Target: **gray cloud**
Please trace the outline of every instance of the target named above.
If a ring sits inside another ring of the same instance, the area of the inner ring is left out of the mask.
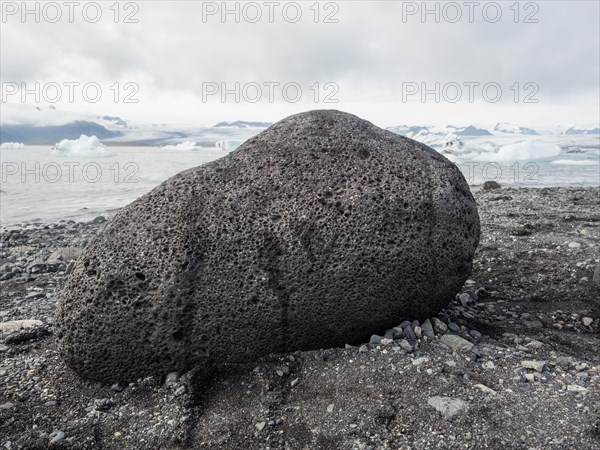
[[[302,3],[303,18],[297,23],[288,23],[277,13],[275,23],[233,23],[221,23],[215,16],[202,23],[202,2],[139,2],[138,24],[113,23],[107,3],[103,4],[105,17],[96,24],[87,23],[77,16],[74,23],[23,23],[11,16],[1,26],[2,81],[56,81],[139,82],[145,103],[139,106],[113,105],[114,110],[133,115],[141,109],[161,120],[161,113],[170,108],[186,108],[176,98],[187,98],[189,118],[198,116],[202,82],[295,81],[306,87],[315,82],[336,82],[340,87],[340,106],[353,106],[375,116],[379,115],[378,104],[394,105],[401,111],[409,106],[400,102],[402,82],[496,82],[507,88],[515,82],[535,82],[540,86],[539,98],[547,112],[565,110],[560,120],[596,121],[599,92],[599,2],[537,2],[539,23],[514,23],[510,3],[501,1],[503,16],[498,23],[486,22],[479,11],[471,24],[464,18],[458,23],[434,22],[432,16],[423,24],[416,15],[402,21],[402,2],[339,2],[338,23],[313,23],[308,3]],[[262,117],[310,107],[310,101],[294,105],[274,105],[264,102],[256,105],[228,105],[232,117],[247,112]],[[464,105],[463,112],[480,117],[476,107],[491,121],[495,111],[505,114],[511,106],[517,115],[531,115],[529,107],[512,104],[507,90],[501,105]],[[456,105],[429,105],[433,116],[456,110]],[[227,105],[214,105],[214,112],[225,113]],[[466,15],[467,9],[463,2],[456,2]],[[72,107],[91,108],[89,104],[77,104]],[[416,111],[423,110],[423,105],[412,105]],[[186,112],[181,110],[177,117],[184,117]]]

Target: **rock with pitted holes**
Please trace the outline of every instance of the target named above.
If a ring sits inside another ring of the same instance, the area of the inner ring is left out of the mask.
[[[599,287],[600,287],[600,263],[598,263],[596,267],[592,278],[594,283]]]
[[[337,346],[362,342],[406,319],[424,319],[437,313],[452,300],[469,275],[480,231],[477,207],[462,174],[455,165],[426,145],[384,130],[353,115],[333,110],[318,110],[295,115],[278,122],[221,159],[179,173],[120,211],[86,247],[60,297],[55,327],[59,350],[67,364],[85,378],[112,382],[228,362],[248,361],[269,353]]]

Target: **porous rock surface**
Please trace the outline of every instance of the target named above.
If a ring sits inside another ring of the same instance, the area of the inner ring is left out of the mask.
[[[337,346],[367,340],[369,335],[398,323],[402,318],[427,318],[448,304],[469,275],[480,232],[478,210],[463,175],[452,163],[425,145],[381,129],[353,115],[333,110],[318,110],[290,116],[251,139],[225,157],[211,163],[179,173],[120,211],[86,248],[60,298],[55,326],[59,349],[66,363],[87,379],[106,381],[128,380],[147,375],[221,363],[246,361],[269,353]]]

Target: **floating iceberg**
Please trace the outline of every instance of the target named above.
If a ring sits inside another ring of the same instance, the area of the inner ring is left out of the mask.
[[[5,142],[0,145],[0,149],[5,150],[12,150],[19,149],[24,147],[24,145],[23,143],[15,142]]]
[[[66,156],[74,155],[85,156],[110,156],[110,153],[106,149],[105,145],[101,143],[99,139],[95,136],[81,135],[78,139],[72,140],[65,139],[61,141],[53,146],[51,152],[53,155]]]
[[[479,161],[528,161],[549,159],[557,156],[561,153],[561,149],[557,144],[538,142],[520,142],[513,144],[505,145],[499,148],[498,152],[486,152],[475,156],[472,160]]]
[[[456,133],[449,133],[442,135],[436,133],[432,133],[425,129],[422,129],[417,131],[409,132],[405,135],[412,139],[423,143],[431,147],[443,155],[452,162],[456,162],[460,160],[467,160],[476,159],[483,154],[496,154],[498,150],[497,146],[490,142],[485,142],[477,144],[463,141]]]
[[[495,155],[498,151],[498,146],[489,142],[477,143],[479,144],[471,143],[464,144],[461,140],[458,144],[451,141],[441,149],[433,147],[453,162],[457,159],[464,160],[478,160],[479,157],[483,158],[487,157],[481,155]]]
[[[185,141],[178,144],[168,145],[162,147],[162,149],[167,150],[183,150],[187,151],[196,149],[196,143],[191,141]]]

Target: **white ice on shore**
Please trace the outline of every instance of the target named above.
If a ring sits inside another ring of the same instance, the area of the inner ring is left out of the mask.
[[[73,155],[78,156],[110,156],[110,153],[106,149],[105,145],[95,136],[82,135],[77,139],[71,140],[65,139],[56,144],[52,148],[51,153],[54,155],[65,156],[69,156]]]
[[[178,144],[174,144],[168,145],[161,147],[165,150],[182,150],[186,151],[193,150],[196,148],[196,142],[190,141],[185,141]]]
[[[480,154],[471,159],[477,161],[532,161],[548,159],[558,156],[561,152],[561,148],[556,144],[540,142],[519,142],[514,144],[505,145],[499,148],[497,152],[486,152]]]
[[[24,147],[24,145],[23,143],[15,142],[5,142],[0,145],[0,149],[5,150],[14,150],[19,149]]]
[[[230,151],[234,150],[242,144],[244,142],[241,140],[221,140],[223,141],[218,141],[216,144],[216,148],[224,150]]]
[[[452,162],[457,162],[460,160],[476,160],[483,155],[497,155],[499,147],[490,142],[470,143],[472,142],[465,143],[460,137],[453,133],[449,133],[443,136],[430,133],[426,130],[421,130],[418,132],[413,132],[407,133],[407,137],[418,141],[430,146],[437,151],[441,153]]]

